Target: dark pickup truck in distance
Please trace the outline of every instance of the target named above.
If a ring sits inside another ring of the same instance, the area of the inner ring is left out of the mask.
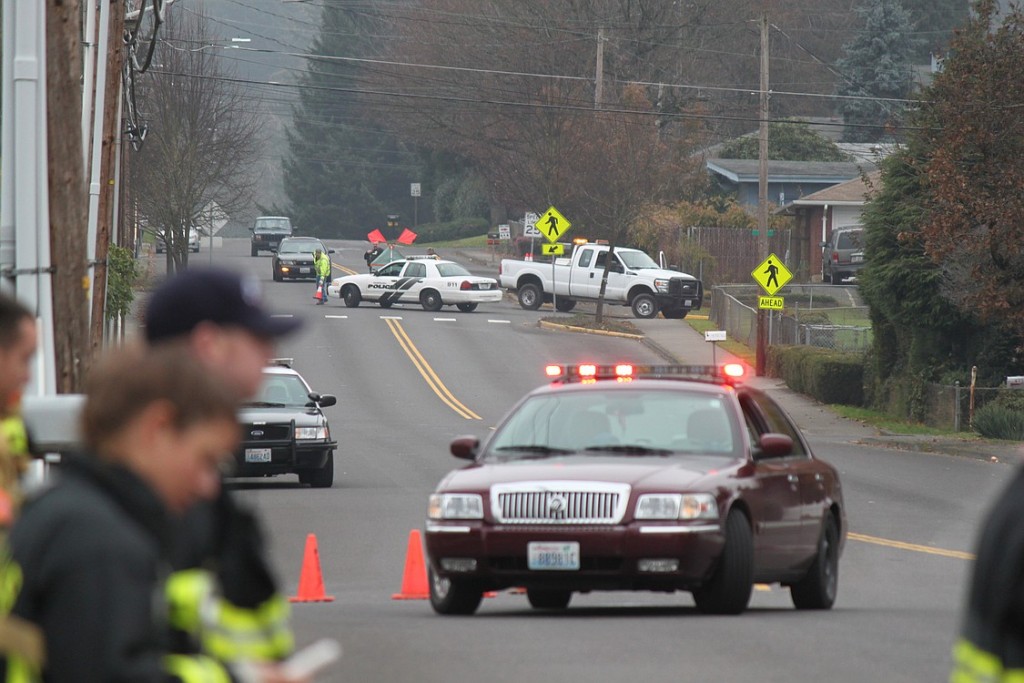
[[[262,216],[255,219],[254,226],[249,229],[252,233],[251,240],[251,256],[256,257],[260,251],[276,251],[282,239],[293,235],[293,230],[290,218],[275,216]]]

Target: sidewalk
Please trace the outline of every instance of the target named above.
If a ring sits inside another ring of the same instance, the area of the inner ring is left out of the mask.
[[[789,389],[782,380],[763,377],[750,377],[744,381],[769,393],[789,414],[806,435],[841,441],[905,450],[937,453],[992,461],[1015,462],[1024,454],[1024,445],[1013,442],[959,438],[954,436],[907,435],[884,433],[871,426],[842,417],[814,399]],[[650,319],[628,319],[643,335],[642,342],[668,362],[688,364],[718,364],[740,360],[708,341],[684,321],[659,318]],[[481,266],[493,266],[497,276],[497,261],[492,261],[490,252],[485,249],[445,249],[444,257]]]

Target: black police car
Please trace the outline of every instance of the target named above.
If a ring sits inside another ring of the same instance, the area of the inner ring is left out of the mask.
[[[249,477],[297,474],[301,483],[317,488],[329,488],[333,485],[334,465],[333,460],[337,442],[332,439],[328,422],[322,409],[336,404],[336,396],[313,392],[301,375],[290,367],[290,359],[277,359],[272,366],[265,368],[263,385],[255,399],[243,406],[239,414],[242,431],[242,441],[235,455],[236,469],[232,476]]]

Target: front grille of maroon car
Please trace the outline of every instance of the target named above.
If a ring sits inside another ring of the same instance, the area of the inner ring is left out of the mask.
[[[629,484],[594,482],[522,482],[514,484],[501,484],[493,486],[491,492],[492,512],[497,522],[507,524],[606,524],[618,524],[623,517],[630,490]]]

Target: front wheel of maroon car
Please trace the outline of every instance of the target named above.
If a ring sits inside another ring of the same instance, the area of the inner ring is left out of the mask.
[[[567,590],[549,589],[539,589],[529,588],[527,591],[527,597],[531,606],[536,609],[564,609],[568,607],[572,596],[572,592]]]
[[[792,601],[797,609],[816,610],[830,609],[833,605],[837,594],[838,578],[839,530],[834,517],[830,513],[826,519],[819,542],[817,555],[806,576],[800,581],[790,587]]]
[[[482,600],[483,592],[472,583],[467,581],[453,580],[436,575],[432,568],[428,568],[429,597],[431,605],[437,614],[450,615],[472,615],[478,608]]]
[[[725,544],[714,574],[709,581],[692,593],[699,611],[710,614],[741,614],[746,608],[750,599],[753,583],[753,543],[751,529],[746,517],[741,512],[733,510],[727,517],[725,532]]]

